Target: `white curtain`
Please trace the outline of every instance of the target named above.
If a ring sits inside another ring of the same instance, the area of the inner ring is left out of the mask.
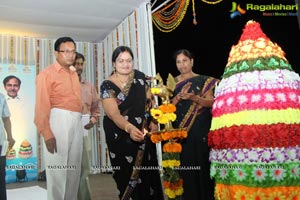
[[[16,36],[6,35],[0,35],[0,63],[11,64],[15,64],[32,65],[36,64],[36,39],[34,38]]]

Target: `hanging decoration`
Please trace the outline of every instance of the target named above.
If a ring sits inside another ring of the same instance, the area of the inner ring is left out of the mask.
[[[160,124],[164,124],[164,129],[160,131],[156,132],[152,132],[150,138],[153,143],[164,142],[163,149],[162,162],[163,172],[164,170],[163,179],[164,192],[169,200],[177,200],[182,199],[183,189],[183,182],[177,169],[179,169],[180,165],[180,154],[182,150],[182,146],[178,141],[187,137],[187,129],[175,129],[172,127],[172,123],[177,118],[175,113],[176,109],[175,105],[170,103],[170,97],[172,97],[175,84],[174,78],[170,74],[167,81],[167,86],[163,85],[163,81],[159,74],[157,74],[155,79],[158,80],[158,84],[154,87],[151,88],[151,93],[160,97],[162,101],[162,105],[159,106],[150,110],[152,117]]]
[[[14,44],[15,46],[14,41],[14,37],[11,37],[10,44],[11,42],[10,47],[10,64],[16,63],[15,62],[15,52],[14,49],[15,51],[14,47],[15,49]]]
[[[200,0],[203,2],[209,4],[217,4],[223,1],[224,0],[211,0],[213,1],[205,0]]]
[[[27,56],[28,58],[27,53],[27,44],[28,46],[27,42],[27,38],[24,38],[24,56],[23,61],[24,59],[24,65],[25,65],[29,64],[27,62]]]
[[[177,28],[180,24],[185,16],[189,3],[190,0],[174,0],[173,2],[159,10],[154,12],[152,15],[152,20],[154,25],[162,32],[167,32],[165,33],[171,32]],[[196,0],[192,0],[192,6],[193,24],[196,26],[198,23],[196,18],[195,1]],[[223,1],[224,0],[200,0],[203,2],[209,4],[217,4]]]
[[[196,16],[195,8],[195,4],[194,0],[192,0],[192,4],[193,16],[193,23],[196,27],[197,23]]]
[[[152,16],[153,23],[160,31],[165,32],[170,32],[176,29],[182,21],[186,13],[187,8],[189,4],[190,0],[178,0],[173,2],[161,9],[155,12]]]

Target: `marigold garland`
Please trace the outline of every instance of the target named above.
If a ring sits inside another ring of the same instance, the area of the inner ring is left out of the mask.
[[[181,144],[176,142],[177,139],[187,138],[187,131],[184,129],[172,129],[172,130],[156,132],[151,134],[151,141],[155,143],[163,141],[168,141],[163,145],[162,166],[164,169],[163,183],[164,187],[164,192],[168,198],[168,199],[173,200],[181,199],[183,192],[183,188],[182,186],[183,182],[180,178],[179,172],[175,169],[180,167],[180,154],[182,150]]]
[[[180,178],[179,173],[171,168],[165,168],[164,173],[163,180],[164,191],[168,198],[169,199],[174,200],[178,200],[182,199],[183,189],[182,184],[183,186],[183,180]]]
[[[165,126],[163,130],[156,132],[152,132],[150,138],[153,143],[157,143],[163,141],[168,141],[163,145],[162,166],[164,169],[163,181],[164,191],[169,200],[177,200],[182,199],[183,189],[183,181],[180,177],[179,173],[176,169],[180,166],[180,154],[182,150],[182,147],[180,143],[176,142],[176,140],[185,138],[187,137],[187,133],[186,129],[173,129],[171,122],[175,121],[176,117],[175,113],[176,109],[175,105],[168,102],[162,102],[164,103],[157,108],[152,108],[150,111],[151,116],[159,123]],[[157,95],[161,95],[161,88],[151,88],[152,94]]]
[[[163,145],[163,151],[166,152],[180,152],[182,151],[182,147],[181,144],[174,142],[169,142]]]
[[[184,1],[175,1],[173,2],[178,2],[172,7],[174,8],[170,9],[170,6],[174,4],[171,4],[161,9],[152,14],[152,19],[153,23],[160,31],[165,32],[170,32],[176,29],[182,21],[186,13],[186,11],[189,5],[189,1],[191,0],[186,0]],[[166,10],[174,10],[175,8],[176,12],[169,12]]]
[[[193,24],[196,25],[197,25],[196,14],[195,8],[195,4],[194,0],[192,0],[192,4],[193,16]]]
[[[179,138],[177,139],[182,139],[187,137],[187,131],[183,129],[175,129],[168,131],[164,131],[152,133],[150,138],[153,143],[157,143],[162,141],[166,141],[172,139]]]
[[[223,1],[224,0],[217,0],[213,1],[201,0],[204,2],[208,4],[217,4]]]
[[[186,14],[186,12],[190,2],[190,0],[185,0],[183,1],[174,1],[172,2],[168,5],[160,9],[154,13],[153,12],[152,19],[153,23],[161,32],[165,32],[166,33],[171,32],[174,30],[179,26]],[[194,0],[192,0],[193,21],[193,25],[197,25],[196,15],[195,8],[195,4]],[[211,5],[217,4],[223,1],[224,0],[214,0],[208,1],[210,0],[201,0],[204,2],[208,4],[213,4]]]
[[[163,187],[164,185],[166,195],[170,198],[176,198],[174,197],[179,196],[183,194],[183,189],[182,184],[183,186],[183,181],[184,180],[180,179],[178,181],[174,183],[167,181],[163,181]]]

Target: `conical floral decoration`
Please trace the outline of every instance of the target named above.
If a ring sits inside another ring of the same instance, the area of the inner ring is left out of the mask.
[[[295,73],[287,60],[283,51],[277,44],[272,42],[262,31],[259,23],[251,20],[246,24],[237,46],[232,46],[222,79],[215,90],[215,100],[212,111],[213,117],[209,137],[211,169],[211,177],[215,179],[216,183],[215,193],[216,199],[226,200],[231,199],[300,199],[300,76]]]

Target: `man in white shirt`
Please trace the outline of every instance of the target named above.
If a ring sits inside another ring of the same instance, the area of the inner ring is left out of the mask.
[[[12,148],[13,144],[14,146],[15,141],[12,136],[11,129],[10,114],[8,106],[4,96],[1,92],[0,95],[0,112],[2,120],[0,120],[0,154],[3,148],[5,148],[4,142],[7,138],[8,144],[8,149]],[[1,200],[5,200],[7,199],[6,194],[5,171],[6,161],[5,149],[4,149],[4,153],[0,155],[0,198]]]

